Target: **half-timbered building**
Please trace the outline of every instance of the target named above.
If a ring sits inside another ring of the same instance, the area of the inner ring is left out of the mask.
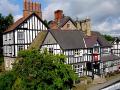
[[[16,58],[18,54],[19,51],[22,50],[27,49],[32,42],[34,38],[38,35],[38,33],[42,31],[47,30],[48,27],[47,26],[42,20],[41,13],[38,12],[38,11],[40,7],[38,3],[28,2],[26,1],[28,0],[25,0],[24,3],[24,10],[23,17],[18,20],[5,31],[3,35],[3,47],[4,53],[3,51],[5,65],[5,69],[8,70],[12,68],[11,62],[12,63],[14,62],[14,58]],[[32,11],[26,11],[28,10],[34,10]]]
[[[113,45],[112,49],[112,53],[118,56],[120,56],[120,37],[115,37],[113,42],[112,43],[112,47]]]
[[[119,63],[120,58],[115,55],[111,54],[111,45],[103,36],[99,34],[101,33],[96,32],[92,32],[93,35],[91,36],[84,36],[83,32],[79,30],[47,30],[49,31],[44,31],[39,33],[39,35],[38,35],[30,46],[29,48],[34,48],[43,50],[47,48],[47,49],[50,53],[57,54],[63,54],[67,57],[66,60],[66,64],[70,64],[78,75],[78,76],[82,76],[87,75],[92,76],[93,74],[100,75],[104,74],[105,73],[110,72],[111,69],[109,70],[107,70],[108,68],[114,68],[114,70],[117,70],[116,66],[114,65],[111,67],[103,67],[107,64],[105,63],[109,63],[113,62],[114,64],[114,60],[118,61]],[[111,57],[113,58],[108,58]],[[115,57],[112,57],[113,56]]]

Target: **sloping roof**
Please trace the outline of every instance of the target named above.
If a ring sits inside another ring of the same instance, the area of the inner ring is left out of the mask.
[[[46,36],[48,31],[43,31],[39,32],[37,36],[30,45],[28,49],[39,49],[42,44],[43,40],[44,42],[45,36]]]
[[[120,57],[113,54],[110,55],[102,56],[101,59],[103,62],[108,61],[112,61],[120,59]]]
[[[13,25],[9,26],[7,30],[4,31],[4,33],[8,32],[13,30],[24,21],[27,17],[25,18],[21,17],[23,18],[21,18],[14,23]]]
[[[92,36],[95,38],[97,38],[97,40],[101,46],[102,47],[112,47],[112,44],[103,37],[99,32],[93,31],[92,32]],[[91,40],[92,40],[92,39],[91,38]]]
[[[68,16],[63,16],[65,17],[61,19],[58,27],[60,28],[64,26],[69,20],[76,26],[73,20]]]
[[[27,16],[28,17],[23,17],[16,21],[15,23],[8,27],[8,29],[3,32],[6,33],[14,30],[21,24],[26,20],[33,15],[37,16],[42,23],[48,28],[49,28],[41,19],[36,13],[33,13]]]
[[[97,37],[95,36],[87,36],[89,37],[85,37],[85,41],[87,48],[89,48],[94,47],[94,43],[95,45],[97,41]]]
[[[68,16],[64,16],[59,22],[54,21],[50,21],[49,24],[49,28],[53,22],[54,23],[57,25],[54,27],[58,27],[60,29],[61,28],[70,20],[74,25],[76,28],[76,24],[72,19],[72,18]]]
[[[62,49],[76,49],[85,48],[85,44],[83,39],[84,39],[83,33],[79,30],[49,30],[55,39],[58,43]]]

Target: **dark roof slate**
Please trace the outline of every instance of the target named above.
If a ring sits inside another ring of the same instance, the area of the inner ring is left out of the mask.
[[[84,38],[83,33],[79,30],[49,30],[58,43],[62,49],[76,49],[85,48]]]
[[[98,41],[98,43],[99,43],[101,47],[112,47],[112,44],[103,37],[99,32],[93,31],[92,32],[92,36],[90,37],[86,37],[85,40],[88,47],[92,47],[90,46],[93,45]],[[95,40],[96,40],[96,41],[95,42]]]
[[[89,37],[85,37],[85,41],[87,48],[91,48],[95,46],[94,45],[97,41],[97,37],[93,36],[87,36]]]
[[[76,26],[75,22],[72,20],[73,19],[68,16],[63,16],[65,17],[61,19],[59,24],[58,27],[59,28],[63,27],[69,20]]]
[[[102,56],[101,59],[103,62],[116,60],[120,59],[120,57],[113,54],[109,54],[111,55]]]

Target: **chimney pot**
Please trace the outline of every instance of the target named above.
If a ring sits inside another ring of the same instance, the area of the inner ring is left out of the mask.
[[[42,20],[42,16],[41,7],[40,3],[36,2],[34,2],[31,0],[24,0],[24,8],[23,12],[24,10],[23,15],[25,17],[34,12],[40,16]]]

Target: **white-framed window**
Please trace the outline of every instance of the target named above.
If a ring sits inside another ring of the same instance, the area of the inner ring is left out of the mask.
[[[24,32],[22,31],[18,31],[17,34],[18,41],[19,45],[21,42],[23,45],[24,42],[24,37],[25,39],[24,34]]]
[[[78,57],[83,55],[82,50],[74,50],[74,57]]]
[[[18,36],[18,40],[24,40],[24,32],[23,31],[19,31],[17,32]]]
[[[49,48],[49,53],[52,53],[53,55],[53,51],[54,49],[53,48]]]
[[[18,51],[24,50],[24,45],[18,45]]]
[[[83,65],[74,65],[75,74],[76,73],[82,73],[83,71]]]

